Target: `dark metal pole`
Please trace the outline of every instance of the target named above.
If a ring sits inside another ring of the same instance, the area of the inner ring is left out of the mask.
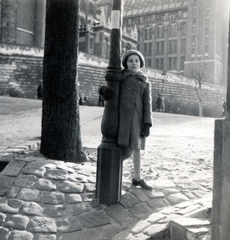
[[[103,134],[102,142],[98,148],[97,169],[96,196],[98,202],[109,205],[116,204],[120,201],[122,182],[122,178],[123,150],[117,144],[118,125],[119,125],[118,119],[119,111],[119,86],[122,78],[121,73],[121,51],[120,53],[121,45],[121,32],[122,10],[122,0],[113,0],[113,5],[111,18],[112,22],[111,34],[110,55],[109,62],[105,78],[107,82],[107,87],[105,88],[113,94],[106,102],[101,126],[102,136]]]

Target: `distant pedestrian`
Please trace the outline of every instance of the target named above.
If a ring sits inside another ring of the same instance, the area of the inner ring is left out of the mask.
[[[225,98],[223,98],[222,101],[222,117],[226,117],[227,107],[227,103]]]
[[[158,96],[156,102],[156,111],[160,111],[159,112],[161,111],[162,103],[162,99],[161,94],[158,94]]]
[[[165,110],[165,103],[163,95],[161,93],[161,111],[164,112]]]
[[[42,84],[39,84],[37,88],[37,97],[38,99],[42,99],[43,97],[43,89]]]
[[[102,98],[100,94],[99,95],[99,99],[98,102],[99,100],[99,105],[100,107],[104,107],[104,99]]]

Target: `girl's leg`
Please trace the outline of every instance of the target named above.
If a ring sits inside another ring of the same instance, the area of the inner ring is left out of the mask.
[[[133,157],[134,173],[134,177],[132,181],[132,184],[135,186],[140,186],[145,189],[148,190],[152,190],[153,188],[153,187],[147,184],[144,179],[141,179],[141,161],[140,150],[134,151],[133,153]]]
[[[141,179],[141,163],[140,150],[134,150],[133,154],[133,158],[134,174],[134,179],[138,181],[142,180]]]

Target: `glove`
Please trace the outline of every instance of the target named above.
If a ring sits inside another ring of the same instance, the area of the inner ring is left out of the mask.
[[[143,136],[148,137],[150,133],[150,129],[151,125],[149,124],[144,124],[143,128],[142,129],[141,136],[143,137],[145,137]]]

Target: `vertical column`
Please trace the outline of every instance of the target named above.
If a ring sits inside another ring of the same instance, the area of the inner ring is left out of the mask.
[[[113,5],[111,17],[112,23],[111,35],[110,56],[105,79],[106,79],[108,89],[113,90],[113,96],[107,100],[104,111],[102,122],[101,129],[103,136],[101,145],[98,147],[97,170],[96,193],[97,202],[109,205],[113,204],[117,204],[120,200],[121,195],[122,179],[123,150],[117,144],[119,104],[119,90],[120,82],[122,78],[121,73],[121,62],[120,57],[121,45],[120,47],[121,39],[121,26],[122,4],[122,0],[113,0]]]
[[[215,157],[214,167],[220,168],[221,163],[221,170],[214,169],[214,182],[213,201],[212,224],[212,240],[224,240],[229,239],[230,233],[229,222],[230,224],[230,114],[229,116],[230,108],[230,47],[228,47],[228,71],[227,94],[227,109],[226,118],[220,123],[216,122],[215,131],[216,133],[220,132],[220,127],[218,127],[217,123],[223,125],[222,136],[219,140],[215,138],[215,150],[217,145],[220,151],[218,155],[220,159],[219,160]],[[220,194],[220,197],[217,195]],[[230,30],[230,23],[229,28]],[[229,42],[230,44],[230,37]]]
[[[43,48],[44,47],[45,31],[45,25],[46,7],[46,0],[36,0],[35,3],[35,12],[34,37],[34,46],[37,47]]]
[[[10,43],[15,44],[16,42],[16,36],[17,18],[17,1],[15,0],[3,0],[2,3],[1,23],[1,33],[0,37],[1,37],[0,41],[4,43]]]

